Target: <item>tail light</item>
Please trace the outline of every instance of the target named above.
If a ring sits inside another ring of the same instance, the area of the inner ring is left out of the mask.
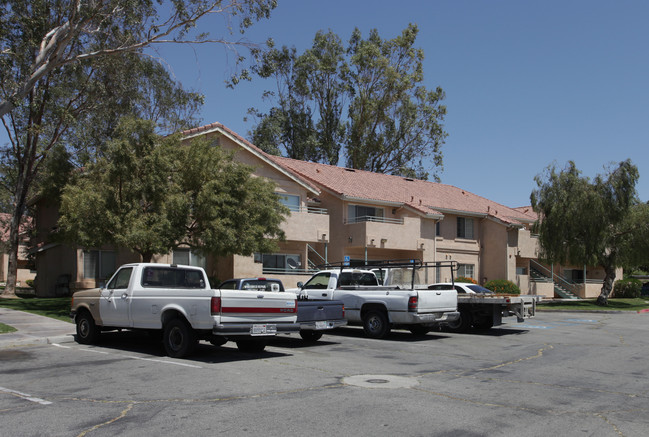
[[[408,311],[411,312],[416,312],[418,307],[418,297],[416,296],[412,296],[409,298],[408,305]]]
[[[342,308],[342,318],[345,318],[345,308],[343,303]]]
[[[211,315],[219,315],[221,311],[221,297],[212,297],[211,300],[211,308],[210,306]]]
[[[297,305],[298,300],[296,299],[295,298],[294,305],[294,313],[297,313],[298,311],[298,303]]]

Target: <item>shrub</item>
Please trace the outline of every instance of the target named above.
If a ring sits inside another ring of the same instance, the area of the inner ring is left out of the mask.
[[[477,282],[475,279],[467,277],[457,277],[456,279],[455,277],[455,282],[462,283],[468,283],[477,284]]]
[[[33,288],[34,288],[34,280],[29,279],[25,281],[28,287]]]
[[[640,280],[633,278],[629,278],[621,280],[615,282],[613,290],[611,297],[618,298],[638,298],[641,296],[641,292],[643,284]]]
[[[484,286],[488,289],[496,293],[503,294],[520,294],[520,290],[518,286],[512,282],[508,280],[504,280],[500,279],[501,280],[492,280],[487,282]]]

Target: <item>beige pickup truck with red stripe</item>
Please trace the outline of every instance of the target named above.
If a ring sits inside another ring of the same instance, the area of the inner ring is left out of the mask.
[[[211,289],[205,271],[198,267],[162,264],[135,263],[121,266],[112,277],[105,288],[79,291],[73,294],[71,315],[77,326],[76,340],[83,344],[92,344],[98,341],[102,332],[119,329],[144,330],[161,339],[167,354],[172,357],[182,357],[190,354],[200,339],[219,346],[230,340],[235,341],[239,349],[246,352],[259,352],[264,350],[268,338],[280,333],[300,332],[297,320],[297,296],[293,293]]]

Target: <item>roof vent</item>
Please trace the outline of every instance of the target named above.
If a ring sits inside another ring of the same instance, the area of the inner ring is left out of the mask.
[[[404,178],[404,180],[409,181],[414,181],[414,179],[410,178]]]
[[[355,169],[345,168],[346,171],[351,172],[355,172]]]

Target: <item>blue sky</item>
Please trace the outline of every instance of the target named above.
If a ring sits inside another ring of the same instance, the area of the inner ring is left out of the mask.
[[[440,85],[445,91],[448,114],[443,124],[449,135],[443,148],[444,166],[441,177],[443,183],[454,185],[511,207],[528,205],[531,191],[535,188],[534,177],[554,162],[561,168],[571,159],[587,177],[603,172],[606,165],[630,158],[640,170],[638,192],[641,200],[649,201],[649,1],[552,0],[534,1],[514,0],[467,1],[459,0],[402,0],[398,2],[381,0],[279,0],[279,5],[269,20],[257,23],[244,35],[249,41],[262,43],[271,36],[278,45],[296,46],[299,53],[310,46],[316,31],[332,29],[346,42],[356,26],[365,37],[375,27],[384,39],[396,37],[410,22],[419,25],[419,34],[416,45],[425,51],[425,84],[430,90]],[[273,84],[257,79],[231,90],[223,85],[234,67],[236,55],[220,46],[181,46],[158,49],[175,76],[184,86],[202,92],[207,99],[201,115],[204,124],[218,121],[246,137],[253,124],[243,122],[248,107],[265,107],[260,97],[264,89],[273,89]],[[217,36],[222,35],[222,17],[212,17],[199,26]]]
[[[449,135],[443,148],[444,164],[441,180],[511,207],[528,205],[530,193],[535,187],[534,177],[552,163],[562,167],[571,159],[584,174],[591,177],[603,172],[608,164],[630,158],[641,171],[637,190],[642,201],[649,199],[649,1],[521,1],[403,0],[399,2],[379,0],[316,1],[298,0],[280,0],[269,21],[256,23],[245,36],[252,42],[262,42],[271,36],[278,45],[296,46],[300,53],[310,46],[316,31],[332,29],[346,42],[356,26],[365,36],[375,27],[384,39],[396,37],[410,22],[419,26],[417,44],[425,53],[425,85],[430,89],[440,86],[445,90],[448,113],[444,123]],[[222,49],[200,47],[194,52],[182,46],[160,52],[168,58],[170,67],[185,86],[201,91],[207,97],[202,116],[204,123],[218,121],[246,137],[253,124],[242,121],[249,106],[262,107],[261,94],[264,89],[273,89],[273,84],[257,79],[229,91],[222,84],[233,68],[234,56]]]

